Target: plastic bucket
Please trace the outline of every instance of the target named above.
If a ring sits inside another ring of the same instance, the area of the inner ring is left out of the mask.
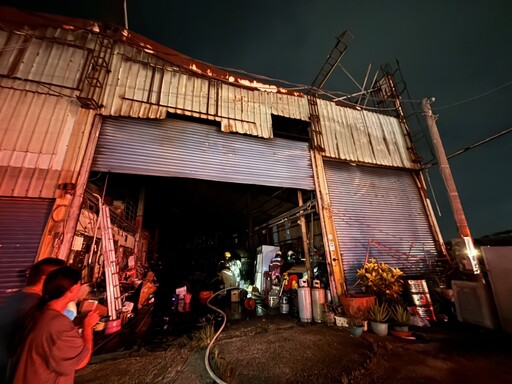
[[[254,310],[256,305],[256,303],[254,299],[252,298],[246,298],[244,302],[244,305],[246,309],[250,310]]]
[[[204,304],[206,304],[208,300],[212,295],[213,297],[213,291],[201,291],[199,294],[199,301]]]

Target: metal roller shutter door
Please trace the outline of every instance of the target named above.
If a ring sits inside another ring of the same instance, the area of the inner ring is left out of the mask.
[[[192,178],[235,183],[252,184],[313,190],[314,182],[309,149],[307,143],[278,138],[264,139],[239,134],[223,133],[214,126],[173,119],[159,120],[151,120],[120,118],[106,118],[102,126],[91,170],[131,174]]]
[[[16,290],[24,286],[25,282],[25,271],[34,263],[41,239],[42,234],[46,225],[53,204],[53,200],[33,200],[0,198],[0,302],[3,302],[5,298],[12,290]]]
[[[432,232],[420,194],[412,176],[408,171],[362,166],[355,166],[341,162],[326,160],[325,167],[334,219],[346,278],[347,289],[352,289],[357,282],[356,270],[361,268],[369,248],[369,257],[399,268],[407,274],[421,274],[429,271],[429,261],[436,257],[437,253]],[[370,239],[376,243],[369,246]]]

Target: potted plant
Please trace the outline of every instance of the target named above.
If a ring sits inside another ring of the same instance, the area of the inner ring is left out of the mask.
[[[335,305],[337,306],[333,306],[334,317],[336,325],[340,327],[347,327],[348,325],[348,319],[347,315],[344,310],[344,307],[341,305]]]
[[[408,308],[400,304],[395,304],[391,310],[391,315],[395,322],[394,329],[401,332],[408,332],[408,325],[410,324],[411,316],[410,312],[409,312]]]
[[[388,323],[386,322],[390,316],[390,311],[389,307],[387,303],[380,304],[376,302],[369,310],[368,314],[372,331],[378,335],[383,336],[387,335],[388,331]]]
[[[398,300],[403,288],[403,282],[401,279],[403,273],[400,269],[391,267],[385,263],[378,263],[376,259],[371,259],[365,263],[361,269],[357,270],[357,274],[358,282],[361,286],[362,291],[376,296],[378,301],[383,302],[390,302]]]
[[[353,335],[357,337],[361,336],[363,332],[364,328],[364,320],[362,317],[358,316],[351,316],[347,318],[348,327],[348,331]]]
[[[325,303],[324,306],[324,311],[326,324],[330,326],[335,324],[335,312],[334,307],[333,305],[329,303]]]
[[[347,316],[353,316],[354,313],[361,312],[365,313],[376,301],[376,296],[372,294],[366,294],[349,294],[341,297],[341,303],[343,307],[344,311]]]

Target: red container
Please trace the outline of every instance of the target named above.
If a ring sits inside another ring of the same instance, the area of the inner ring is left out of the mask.
[[[213,297],[213,291],[201,291],[199,294],[199,299],[201,303],[206,304],[208,300],[212,295]]]
[[[112,320],[107,322],[105,328],[104,334],[107,335],[112,334],[120,330],[121,329],[122,321],[121,319],[115,319],[117,320]]]
[[[376,297],[371,295],[359,294],[341,296],[341,303],[345,312],[349,316],[362,315],[366,313],[369,309],[376,301]]]

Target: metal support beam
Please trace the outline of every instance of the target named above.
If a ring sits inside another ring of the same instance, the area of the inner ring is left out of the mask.
[[[336,305],[340,303],[340,298],[346,293],[345,278],[343,269],[341,253],[336,233],[328,191],[327,182],[324,168],[322,155],[315,151],[312,151],[311,154],[317,194],[317,202],[325,251],[325,255],[333,303]]]
[[[310,258],[307,230],[305,219],[303,211],[299,211],[299,221],[301,228],[302,237],[306,268],[308,276],[308,280],[311,284],[313,276],[312,274]],[[299,207],[303,205],[303,199],[302,192],[299,190],[297,190]]]

